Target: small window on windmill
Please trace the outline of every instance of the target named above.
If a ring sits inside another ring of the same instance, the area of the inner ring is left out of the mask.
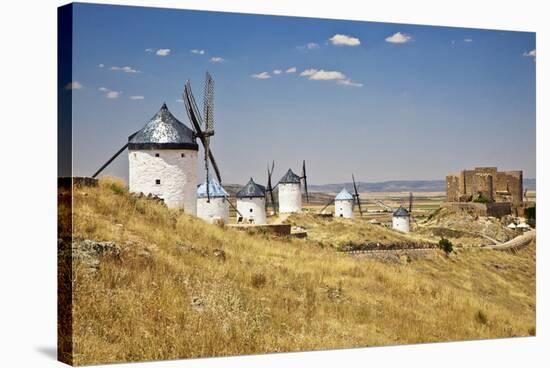
[[[251,212],[252,214],[253,210],[252,207],[251,209],[250,207],[249,212]]]
[[[161,184],[161,180],[160,179],[156,179],[155,182],[156,185],[160,185]]]
[[[155,157],[160,157],[160,154],[159,153],[155,153]]]
[[[185,158],[185,154],[183,153],[181,153],[181,157],[184,158]]]

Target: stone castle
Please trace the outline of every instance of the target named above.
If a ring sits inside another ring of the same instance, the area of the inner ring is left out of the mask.
[[[447,202],[470,202],[477,199],[482,198],[488,202],[507,203],[517,206],[523,203],[523,171],[498,171],[496,167],[478,167],[472,170],[462,170],[459,174],[449,175],[446,178],[446,186]]]

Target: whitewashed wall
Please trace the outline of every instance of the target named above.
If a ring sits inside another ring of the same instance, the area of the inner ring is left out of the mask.
[[[229,204],[227,199],[223,197],[210,197],[210,203],[208,203],[208,198],[197,198],[197,216],[202,219],[212,224],[215,220],[220,219],[227,224],[229,220]]]
[[[392,219],[392,228],[399,231],[407,233],[410,231],[410,221],[409,217],[401,216],[394,216]]]
[[[189,150],[129,150],[129,188],[131,192],[157,195],[163,199],[168,208],[183,208],[185,212],[194,215],[196,214],[197,165],[197,151]],[[160,179],[160,186],[155,183],[156,179]],[[154,157],[157,152],[160,157]],[[180,156],[184,153],[184,157]]]
[[[243,223],[249,223],[249,220],[252,220],[254,224],[266,224],[265,198],[237,198],[237,210],[241,213],[244,218]]]
[[[353,208],[353,201],[351,200],[336,200],[334,204],[335,208],[335,212],[334,217],[352,218],[354,217]]]
[[[278,185],[279,203],[279,213],[291,213],[300,212],[302,208],[302,198],[301,193],[300,184],[294,183],[283,183]]]

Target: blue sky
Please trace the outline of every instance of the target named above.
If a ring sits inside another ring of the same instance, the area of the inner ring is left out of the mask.
[[[126,142],[128,135],[140,129],[165,102],[174,115],[189,126],[180,98],[185,81],[190,78],[197,101],[202,101],[202,87],[205,70],[210,71],[216,81],[215,98],[216,134],[213,139],[213,149],[226,183],[245,183],[251,175],[264,183],[267,161],[276,160],[275,176],[282,176],[290,166],[298,173],[302,158],[308,162],[309,181],[316,184],[348,181],[352,171],[359,181],[372,181],[418,179],[443,179],[446,174],[474,166],[497,166],[502,169],[522,169],[525,177],[535,177],[535,33],[378,23],[101,5],[77,4],[74,13],[73,79],[74,175],[89,175]],[[104,173],[127,178],[127,156],[122,154]]]

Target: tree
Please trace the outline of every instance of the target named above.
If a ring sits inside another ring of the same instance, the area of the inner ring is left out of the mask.
[[[441,239],[438,243],[439,248],[444,251],[447,256],[453,251],[453,245],[451,241],[445,238],[441,238]]]

